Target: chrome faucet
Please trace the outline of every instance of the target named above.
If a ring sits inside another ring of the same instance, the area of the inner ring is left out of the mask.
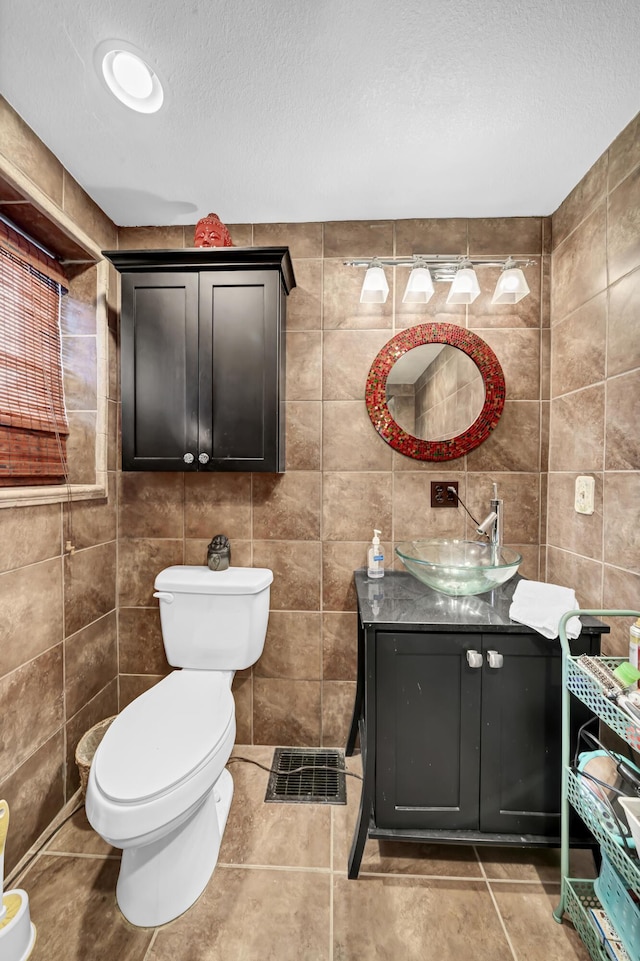
[[[502,544],[502,525],[503,501],[498,498],[497,488],[497,484],[493,483],[493,497],[490,503],[491,511],[476,529],[477,534],[488,536],[492,548],[497,554]]]

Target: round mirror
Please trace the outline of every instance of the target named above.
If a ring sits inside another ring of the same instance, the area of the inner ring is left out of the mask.
[[[505,383],[501,366],[491,348],[475,334],[456,325],[432,323],[415,326],[399,333],[387,343],[374,360],[367,379],[366,400],[369,415],[376,429],[393,448],[415,459],[440,461],[458,458],[481,444],[498,423],[505,401]]]

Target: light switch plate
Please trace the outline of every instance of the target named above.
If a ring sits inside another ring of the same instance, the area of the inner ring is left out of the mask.
[[[594,513],[595,478],[588,476],[577,476],[575,484],[575,501],[574,503],[575,511],[582,514],[590,515]]]

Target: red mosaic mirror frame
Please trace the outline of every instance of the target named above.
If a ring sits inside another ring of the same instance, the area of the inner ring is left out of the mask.
[[[431,323],[413,326],[395,335],[379,352],[370,369],[366,384],[366,403],[369,416],[376,430],[391,447],[403,454],[418,460],[441,461],[456,459],[471,451],[484,442],[498,423],[505,404],[505,379],[500,363],[492,350],[482,339],[472,332],[456,325],[444,323]],[[485,385],[485,401],[480,414],[471,426],[457,436],[441,441],[428,441],[415,437],[401,428],[392,417],[386,398],[386,384],[389,373],[396,361],[409,350],[428,343],[440,343],[458,348],[470,357],[480,370]]]

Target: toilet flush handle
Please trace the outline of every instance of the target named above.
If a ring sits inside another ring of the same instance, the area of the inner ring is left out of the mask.
[[[170,593],[161,591],[153,593],[153,597],[170,604],[174,602],[174,595]]]

